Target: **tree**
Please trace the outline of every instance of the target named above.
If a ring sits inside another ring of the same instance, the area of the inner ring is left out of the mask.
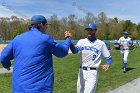
[[[133,24],[131,21],[132,20],[126,20],[125,22],[124,20],[123,27],[123,31],[127,31],[130,32],[132,30]]]
[[[93,23],[97,23],[97,18],[93,15],[95,14],[93,14],[89,12],[88,12],[84,18],[84,24]]]
[[[98,30],[100,34],[100,38],[103,39],[109,39],[108,36],[109,35],[108,28],[108,23],[107,25],[108,20],[106,14],[104,12],[100,12],[102,13],[99,13],[98,18],[98,27],[99,25]],[[102,35],[102,36],[101,37],[101,35]]]
[[[137,39],[140,39],[140,23],[138,23],[137,27],[136,25],[137,35]]]

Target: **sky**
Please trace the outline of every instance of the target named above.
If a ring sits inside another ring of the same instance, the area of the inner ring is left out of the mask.
[[[140,0],[0,0],[0,17],[9,17],[13,15],[16,16],[21,17],[25,19],[31,18],[34,15],[44,15],[45,17],[49,17],[55,14],[56,15],[61,18],[62,17],[66,17],[70,14],[74,14],[80,18],[81,17],[85,16],[86,12],[90,12],[94,14],[97,18],[98,13],[104,12],[106,14],[108,18],[111,18],[118,17],[118,19],[123,20],[130,20],[134,23],[140,23],[140,13],[138,12],[140,8]]]

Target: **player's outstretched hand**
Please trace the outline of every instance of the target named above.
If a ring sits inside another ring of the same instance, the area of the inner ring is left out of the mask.
[[[71,38],[71,33],[69,31],[65,31],[65,38]]]
[[[105,65],[101,65],[102,69],[105,71],[107,71],[109,69],[109,65],[107,64],[103,64]]]

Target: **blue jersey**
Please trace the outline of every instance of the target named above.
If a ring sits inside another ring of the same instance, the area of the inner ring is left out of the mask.
[[[31,28],[31,30],[20,35],[14,38],[5,48],[1,54],[0,60],[4,68],[7,68],[11,66],[11,64],[10,60],[13,59],[14,59],[13,77],[12,80],[13,93],[52,93],[54,80],[53,64],[52,59],[52,54],[53,54],[58,57],[63,57],[67,55],[71,41],[68,37],[64,43],[65,44],[60,44],[54,41],[54,39],[50,36],[46,34],[44,34],[37,29],[35,28]]]

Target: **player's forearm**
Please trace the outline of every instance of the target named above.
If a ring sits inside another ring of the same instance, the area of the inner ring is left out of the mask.
[[[112,61],[112,57],[111,56],[107,58],[106,59],[106,64],[111,65]]]
[[[78,48],[74,46],[75,45],[71,43],[70,48],[73,54],[79,53],[78,52]]]

